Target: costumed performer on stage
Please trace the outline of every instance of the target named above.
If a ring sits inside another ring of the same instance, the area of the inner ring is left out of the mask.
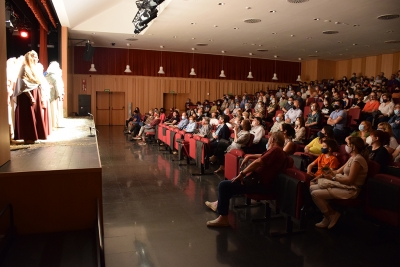
[[[53,128],[63,127],[62,121],[63,117],[63,107],[64,89],[64,85],[62,77],[62,71],[58,62],[52,61],[47,69],[46,78],[50,86],[50,108],[51,112],[52,124]]]

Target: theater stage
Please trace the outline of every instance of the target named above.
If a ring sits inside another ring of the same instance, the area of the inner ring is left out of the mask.
[[[102,174],[101,165],[97,143],[97,137],[90,137],[89,127],[93,127],[93,121],[88,118],[64,118],[65,128],[59,128],[52,132],[48,139],[32,145],[11,146],[11,160],[0,167],[0,208],[9,203],[13,204],[15,224],[19,234],[66,231],[86,229],[92,228],[96,220],[97,207],[95,199],[99,199],[101,209],[102,193]]]

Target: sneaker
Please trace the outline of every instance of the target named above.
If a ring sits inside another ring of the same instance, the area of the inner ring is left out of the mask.
[[[329,222],[328,229],[329,229],[333,228],[336,224],[341,215],[340,213],[335,211],[335,213],[334,214],[329,216],[330,224]]]
[[[205,205],[215,212],[217,211],[217,208],[215,204],[213,203],[215,202],[211,202],[207,201],[206,200]]]
[[[330,222],[329,218],[328,218],[324,216],[322,221],[314,225],[317,227],[320,228],[327,228],[329,226]]]
[[[139,137],[135,137],[131,139],[137,140],[141,140],[143,138]]]
[[[210,221],[207,222],[207,227],[228,227],[230,226],[229,222],[222,221],[217,219]]]

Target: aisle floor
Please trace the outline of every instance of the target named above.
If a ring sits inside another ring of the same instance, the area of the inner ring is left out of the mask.
[[[216,201],[218,184],[224,177],[216,175],[200,176],[192,176],[191,172],[199,172],[195,166],[178,166],[181,162],[171,161],[178,157],[165,151],[159,151],[159,147],[150,145],[140,146],[135,142],[129,141],[121,126],[99,126],[98,141],[103,172],[103,201],[106,267],[139,266],[143,267],[218,266],[269,266],[319,266],[398,266],[400,259],[400,244],[394,231],[374,225],[371,221],[351,212],[339,220],[338,225],[331,230],[316,229],[313,225],[321,219],[321,215],[316,213],[309,216],[307,232],[289,237],[273,238],[267,234],[271,231],[284,230],[284,220],[280,219],[265,223],[253,223],[250,219],[263,217],[264,208],[231,209],[229,217],[232,228],[216,229],[206,228],[206,221],[216,218],[216,214],[203,205],[206,200]],[[243,197],[234,200],[237,204],[245,202]],[[212,166],[209,172],[216,168]]]

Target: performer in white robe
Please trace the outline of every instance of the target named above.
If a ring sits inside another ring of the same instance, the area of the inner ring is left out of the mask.
[[[46,78],[50,86],[50,107],[52,120],[52,124],[54,128],[58,128],[63,127],[62,118],[63,120],[63,107],[64,89],[64,85],[62,77],[62,70],[61,70],[58,62],[54,61],[50,63],[50,64],[47,70]]]

